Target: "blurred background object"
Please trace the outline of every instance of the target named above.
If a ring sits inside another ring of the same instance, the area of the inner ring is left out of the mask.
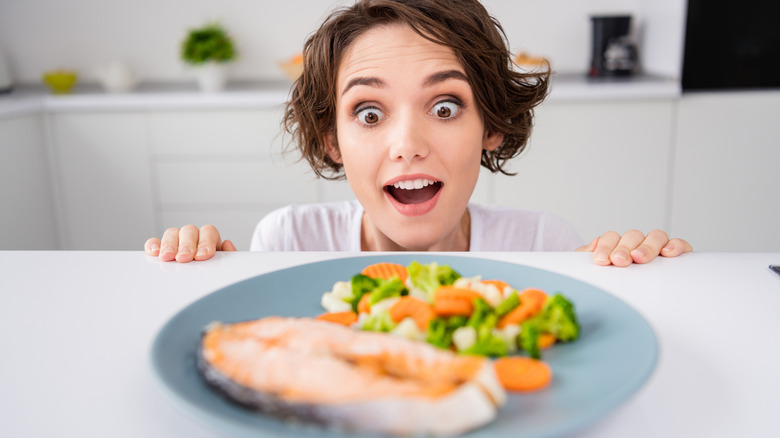
[[[619,76],[627,76],[634,73],[638,65],[636,45],[630,36],[632,17],[628,15],[609,15],[605,16],[591,16],[592,32],[591,64],[588,74],[592,77]]]
[[[232,39],[221,25],[217,23],[209,23],[202,27],[189,30],[186,38],[181,44],[181,58],[195,69],[201,91],[206,92],[217,92],[224,89],[227,78],[227,65],[237,59],[237,53]]]
[[[110,93],[126,93],[132,91],[140,81],[138,75],[131,71],[129,67],[124,63],[120,61],[115,61],[108,64],[100,66],[96,69],[97,76],[101,84],[105,90]]]
[[[287,78],[294,81],[302,74],[303,68],[303,56],[299,53],[284,61],[279,62],[279,66],[284,73]]]
[[[776,88],[780,86],[780,2],[773,0],[742,0],[736,4],[725,0],[687,0],[688,7],[682,79],[682,85],[684,90],[726,90]]]
[[[44,72],[42,78],[44,83],[49,86],[53,94],[67,94],[71,92],[78,78],[77,72],[73,70],[61,69],[63,68]]]
[[[11,71],[9,63],[2,45],[0,45],[0,93],[7,93],[13,90],[13,79],[11,75]]]

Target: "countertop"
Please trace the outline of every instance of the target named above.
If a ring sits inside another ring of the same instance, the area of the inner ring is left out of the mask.
[[[131,92],[115,94],[105,92],[99,84],[93,83],[78,84],[71,94],[53,95],[42,85],[17,85],[10,93],[0,94],[0,118],[16,117],[44,111],[51,112],[78,111],[130,111],[200,109],[251,109],[275,107],[283,104],[287,100],[291,81],[235,81],[228,83],[226,90],[216,93],[201,93],[195,83],[142,83]],[[571,102],[617,100],[642,100],[667,99],[679,97],[681,90],[679,82],[671,79],[648,75],[639,75],[622,78],[590,78],[583,74],[562,73],[553,75],[551,90],[546,102]]]
[[[0,255],[0,404],[3,436],[116,437],[210,437],[223,436],[178,406],[161,390],[150,365],[150,350],[154,337],[169,318],[200,297],[235,282],[285,267],[332,258],[359,255],[347,253],[220,253],[210,261],[185,264],[163,263],[140,252],[3,251]],[[649,264],[621,268],[596,266],[588,253],[472,253],[468,256],[507,261],[560,273],[599,287],[635,308],[651,325],[658,339],[660,351],[658,365],[644,386],[620,407],[573,435],[579,437],[705,437],[770,436],[776,433],[777,413],[780,409],[780,352],[774,335],[780,331],[780,278],[767,265],[780,263],[780,253],[693,253],[673,259],[658,259]]]

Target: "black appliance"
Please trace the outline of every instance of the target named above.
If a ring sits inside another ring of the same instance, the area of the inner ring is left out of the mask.
[[[592,77],[625,76],[633,74],[637,68],[638,63],[636,46],[631,40],[629,36],[631,25],[631,15],[610,15],[608,16],[591,16],[592,32],[591,64],[588,75]]]
[[[778,88],[780,83],[780,3],[776,0],[742,0],[738,2],[722,0],[688,0],[686,32],[683,62],[682,84],[683,90],[708,90]]]

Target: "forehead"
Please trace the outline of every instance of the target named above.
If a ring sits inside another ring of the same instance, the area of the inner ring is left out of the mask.
[[[351,77],[364,75],[389,74],[413,71],[428,70],[434,71],[442,69],[464,71],[453,50],[449,47],[438,44],[424,38],[407,25],[403,24],[391,24],[373,27],[354,40],[344,53],[339,67],[337,83],[341,86]]]

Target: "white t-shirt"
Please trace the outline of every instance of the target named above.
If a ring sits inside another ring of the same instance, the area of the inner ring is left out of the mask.
[[[271,212],[259,222],[253,235],[250,250],[255,251],[361,251],[361,227],[364,210],[357,201],[339,202],[288,206]],[[471,226],[470,251],[572,251],[582,245],[582,240],[574,228],[567,222],[547,212],[496,206],[486,206],[468,204]]]

